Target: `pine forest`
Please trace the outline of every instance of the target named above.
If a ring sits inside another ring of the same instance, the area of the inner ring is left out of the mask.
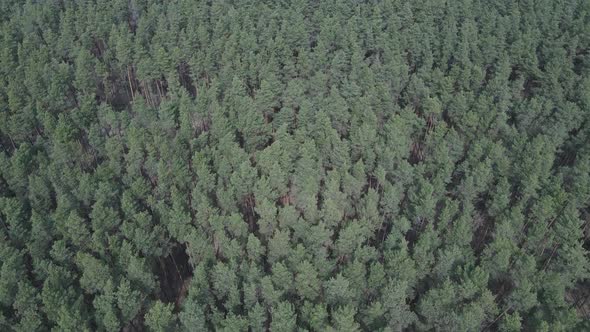
[[[0,0],[0,331],[123,331],[333,332],[470,331],[590,331],[590,0],[31,0]]]

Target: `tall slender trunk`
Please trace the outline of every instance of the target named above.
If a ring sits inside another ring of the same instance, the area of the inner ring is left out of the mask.
[[[15,144],[14,141],[10,135],[8,135],[9,138],[14,149],[15,151],[17,148]]]
[[[158,91],[158,95],[160,102],[162,99],[162,95],[163,95],[161,86],[159,78],[157,81],[156,79],[156,86]]]
[[[127,67],[127,72],[129,87],[130,88],[132,101],[134,101],[135,97],[134,96],[134,91],[131,79],[131,73],[130,66]]]

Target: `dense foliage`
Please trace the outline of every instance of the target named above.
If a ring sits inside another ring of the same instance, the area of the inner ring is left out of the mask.
[[[558,331],[589,330],[590,294],[590,0],[404,0],[292,1],[2,0],[0,12],[0,331],[175,331],[221,330],[226,331],[477,331]]]

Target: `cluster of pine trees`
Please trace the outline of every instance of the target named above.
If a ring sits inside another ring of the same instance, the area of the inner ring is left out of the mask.
[[[2,0],[0,12],[0,330],[5,331],[368,331],[571,331],[590,328],[590,0],[349,0],[345,1],[163,0]]]

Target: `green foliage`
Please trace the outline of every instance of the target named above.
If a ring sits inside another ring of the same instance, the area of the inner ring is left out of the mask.
[[[271,318],[272,320],[270,326],[270,331],[296,331],[296,316],[292,303],[281,302],[271,309]]]
[[[206,331],[420,331],[576,331],[588,330],[588,307],[590,191],[590,13],[587,1],[303,1],[114,1],[3,1],[0,6],[0,331]]]
[[[176,324],[174,315],[172,312],[172,306],[169,304],[165,304],[160,301],[156,301],[146,314],[145,317],[145,323],[149,330],[155,332],[160,332],[169,331],[174,329]]]

